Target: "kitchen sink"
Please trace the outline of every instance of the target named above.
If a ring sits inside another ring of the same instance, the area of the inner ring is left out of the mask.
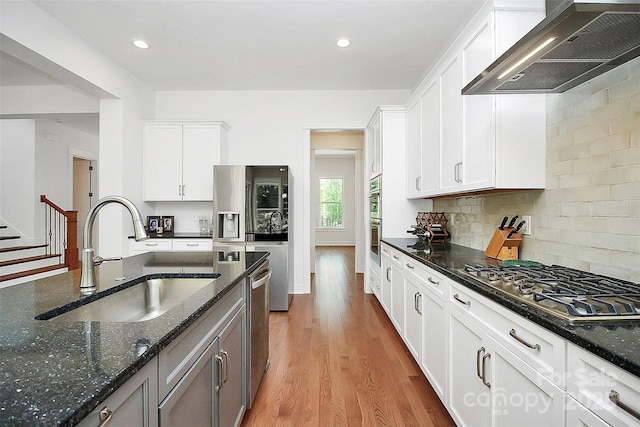
[[[199,290],[216,280],[212,278],[155,278],[146,280],[75,308],[53,310],[35,317],[40,320],[65,321],[91,321],[114,322],[141,322],[157,318],[172,308],[180,304]],[[62,314],[56,314],[62,310]]]

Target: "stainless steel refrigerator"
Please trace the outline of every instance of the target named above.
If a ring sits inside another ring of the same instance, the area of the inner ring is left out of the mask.
[[[213,184],[213,241],[214,249],[229,249],[243,247],[247,251],[260,251],[271,252],[269,257],[272,273],[269,285],[269,310],[274,311],[287,311],[292,298],[292,268],[293,242],[289,230],[292,230],[292,188],[293,180],[289,166],[235,165],[215,165],[214,169]]]

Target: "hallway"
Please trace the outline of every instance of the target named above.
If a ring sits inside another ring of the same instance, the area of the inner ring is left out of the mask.
[[[363,294],[363,275],[354,273],[354,247],[316,247],[316,273],[312,278],[310,295],[295,295],[288,313],[270,313],[270,370],[265,376],[253,406],[245,415],[243,427],[268,426],[453,426],[454,424],[373,295]]]

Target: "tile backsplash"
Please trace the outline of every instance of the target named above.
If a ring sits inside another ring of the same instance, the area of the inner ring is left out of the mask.
[[[484,250],[504,215],[532,215],[532,235],[524,236],[520,258],[535,260],[549,264],[559,264],[640,283],[640,57],[632,61],[562,94],[547,95],[546,189],[442,199],[434,199],[434,210],[455,214],[455,225],[449,224],[453,243]]]

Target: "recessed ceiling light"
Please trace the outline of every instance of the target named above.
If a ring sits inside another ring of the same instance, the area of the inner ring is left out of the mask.
[[[345,48],[349,46],[350,46],[351,42],[347,39],[339,39],[338,41],[337,39],[336,45],[341,48]]]
[[[141,49],[145,49],[149,48],[149,47],[148,43],[143,40],[134,40],[133,43],[135,46]]]

